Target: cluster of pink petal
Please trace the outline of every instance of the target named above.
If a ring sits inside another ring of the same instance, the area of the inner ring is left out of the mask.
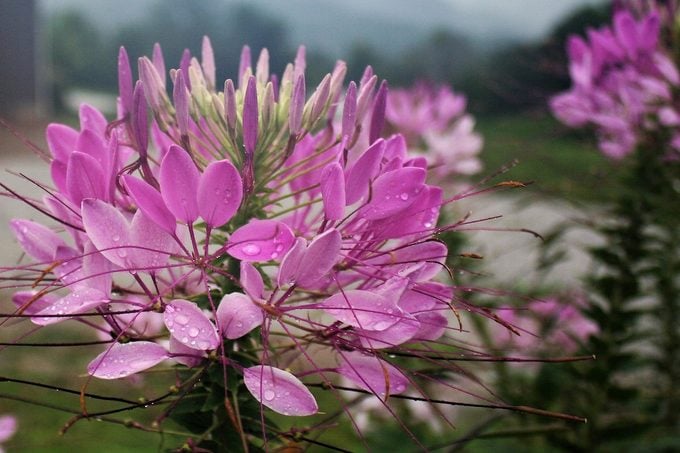
[[[557,296],[531,302],[527,306],[520,309],[508,307],[502,307],[497,312],[498,317],[515,329],[515,333],[503,327],[494,325],[493,340],[498,347],[518,351],[539,353],[558,349],[563,354],[572,354],[580,348],[590,336],[598,332],[598,327],[594,322],[585,317],[581,311],[585,305],[582,294],[576,293],[570,293],[564,296]]]
[[[466,97],[454,92],[446,85],[435,86],[422,82],[410,88],[392,90],[388,99],[386,117],[390,127],[404,136],[410,149],[425,156],[433,170],[438,176],[443,177],[454,174],[469,175],[479,172],[482,166],[478,156],[483,144],[483,138],[474,131],[475,122],[473,117],[466,112]]]
[[[151,59],[139,59],[140,80],[133,83],[127,55],[122,49],[119,58],[119,118],[109,123],[99,111],[84,104],[80,110],[80,130],[54,123],[47,130],[52,182],[44,199],[29,202],[59,224],[58,230],[30,220],[14,219],[10,227],[32,262],[20,269],[25,274],[36,273],[35,281],[13,295],[18,311],[40,327],[72,319],[113,341],[89,364],[88,373],[104,380],[135,375],[168,360],[190,368],[216,363],[237,369],[253,397],[272,410],[287,415],[311,415],[319,410],[314,397],[297,375],[314,375],[329,383],[336,374],[383,399],[406,390],[410,383],[408,371],[389,363],[383,351],[407,343],[438,340],[447,330],[453,286],[435,280],[444,267],[448,248],[434,238],[443,190],[426,182],[427,164],[424,158],[410,156],[403,135],[382,137],[388,89],[369,69],[343,93],[344,64],[339,62],[308,99],[304,79],[304,48],[280,78],[269,74],[267,50],[262,52],[253,71],[249,49],[244,49],[237,81],[226,80],[223,91],[217,91],[210,41],[204,40],[201,62],[186,52],[179,67],[168,72],[173,83],[172,95],[167,95],[165,62],[157,46]],[[243,365],[227,357],[226,351],[248,334],[261,346],[255,355],[260,365]],[[443,104],[433,118],[448,118],[455,112]],[[342,106],[342,122],[335,125],[333,118]],[[287,344],[294,353],[278,354]]]
[[[663,29],[659,11],[653,10],[637,20],[631,11],[621,9],[615,12],[612,26],[588,30],[586,38],[571,36],[568,41],[569,70],[572,82],[571,89],[552,98],[550,104],[553,112],[558,119],[570,127],[591,126],[597,131],[600,150],[610,158],[620,159],[631,153],[650,132],[660,132],[668,137],[664,149],[671,156],[680,152],[680,117],[676,94],[680,81],[680,74],[677,67],[664,47],[662,36]]]

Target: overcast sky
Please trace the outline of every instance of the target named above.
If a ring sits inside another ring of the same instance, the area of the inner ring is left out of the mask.
[[[444,28],[461,32],[473,40],[483,44],[502,42],[508,40],[530,40],[539,39],[547,33],[556,22],[575,9],[587,4],[603,4],[606,0],[370,0],[249,0],[246,2],[257,6],[272,16],[288,22],[293,44],[304,43],[312,47],[316,45],[327,51],[335,51],[357,39],[371,39],[370,30],[366,30],[363,37],[361,28],[342,28],[355,17],[363,22],[373,20],[382,24],[392,20],[396,27],[407,24],[424,32],[436,28]],[[39,0],[45,11],[52,12],[68,8],[77,8],[97,22],[101,30],[108,30],[128,21],[134,21],[143,17],[148,6],[160,0]],[[351,30],[352,36],[342,36],[342,31]],[[223,0],[234,3],[244,0]]]

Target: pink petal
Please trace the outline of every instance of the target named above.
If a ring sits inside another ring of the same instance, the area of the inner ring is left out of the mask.
[[[416,319],[420,322],[420,328],[413,336],[413,340],[428,341],[433,341],[439,339],[445,332],[448,326],[448,319],[440,313],[430,311],[432,312],[425,312],[415,315]]]
[[[219,346],[220,340],[215,327],[199,307],[194,303],[186,300],[176,299],[166,305],[164,313],[164,320],[165,324],[172,336],[188,347],[199,350],[214,350]]]
[[[245,385],[254,398],[267,407],[278,413],[289,416],[305,416],[317,413],[318,406],[314,397],[301,381],[290,373],[270,366],[254,366],[243,370]]]
[[[124,175],[123,180],[125,187],[137,206],[145,215],[159,226],[170,234],[174,234],[176,229],[176,222],[175,217],[166,206],[160,193],[145,181],[134,177],[130,175]]]
[[[84,227],[88,236],[97,249],[111,262],[123,268],[127,267],[129,247],[129,226],[127,221],[123,215],[119,210],[105,202],[100,200],[91,199],[87,199],[82,201],[82,215]]]
[[[206,168],[199,181],[197,195],[198,208],[200,215],[210,227],[220,227],[229,221],[237,211],[241,204],[243,192],[243,183],[237,169],[227,160],[213,162]]]
[[[339,320],[352,326],[367,330],[385,330],[399,321],[401,315],[401,311],[397,306],[396,301],[388,299],[380,295],[368,291],[360,290],[350,290],[335,294],[324,301],[320,305],[324,310]]]
[[[257,269],[252,264],[248,262],[241,261],[240,266],[240,282],[245,292],[253,299],[262,299],[264,295],[264,283],[261,275]]]
[[[361,209],[361,214],[369,220],[383,219],[399,213],[403,211],[413,204],[417,196],[424,187],[424,183],[426,174],[425,170],[415,167],[408,167],[388,172],[381,175],[375,180],[372,186],[371,201]]]
[[[38,223],[32,221],[21,219],[14,219],[10,221],[10,228],[23,250],[29,255],[38,261],[43,262],[51,262],[54,258],[58,247],[66,247],[65,242],[54,232],[48,228]]]
[[[108,149],[102,137],[102,136],[91,130],[87,129],[80,133],[74,150],[88,155],[97,161],[102,169],[108,168],[110,156],[108,152]]]
[[[204,358],[204,353],[198,351],[185,345],[171,335],[169,345],[169,352],[173,360],[190,368],[192,368],[200,364]]]
[[[169,357],[167,351],[161,346],[155,343],[146,341],[137,341],[123,344],[117,343],[113,345],[108,349],[100,354],[92,361],[88,364],[88,373],[93,376],[102,379],[117,379],[132,375],[152,367],[156,365]]]
[[[70,294],[60,299],[56,300],[53,304],[37,313],[31,320],[34,323],[40,325],[48,325],[58,323],[70,318],[70,315],[75,315],[86,312],[98,306],[108,302],[108,297],[99,290],[80,287]],[[46,317],[43,315],[51,315]]]
[[[329,273],[333,267],[341,259],[340,250],[342,243],[342,237],[338,230],[331,228],[317,237],[309,244],[299,265],[295,280],[297,285],[304,288],[311,285]]]
[[[277,283],[280,288],[294,282],[297,276],[299,267],[301,262],[304,257],[306,251],[307,241],[301,237],[297,237],[295,243],[285,255],[279,267],[277,278]]]
[[[245,335],[262,324],[264,320],[263,310],[255,304],[249,297],[244,294],[238,293],[232,293],[224,295],[217,309],[216,316],[223,336],[228,339],[234,339],[239,338]]]
[[[166,265],[171,254],[176,252],[178,248],[175,239],[164,230],[146,216],[143,211],[137,211],[131,223],[130,230],[130,244],[136,247],[130,250],[131,262],[139,269],[145,269],[151,272],[157,271],[161,268]]]
[[[198,204],[196,198],[200,175],[196,166],[187,152],[178,146],[171,145],[161,164],[159,178],[162,198],[168,208],[178,220],[190,224],[198,218]]]
[[[346,185],[346,202],[348,206],[353,204],[358,201],[368,193],[370,181],[377,175],[385,148],[385,142],[382,140],[378,140],[369,147],[357,160],[346,175],[347,180]]]
[[[108,122],[102,113],[94,107],[84,103],[80,105],[79,112],[79,121],[82,132],[88,130],[101,137],[105,134],[106,127]]]
[[[381,331],[359,330],[357,332],[360,342],[365,348],[378,349],[393,347],[404,343],[412,339],[421,328],[421,324],[414,316],[407,314],[402,314],[398,322],[386,329]]]
[[[234,232],[229,239],[227,253],[232,256],[242,261],[255,262],[260,262],[274,260],[284,255],[290,248],[294,241],[294,235],[288,226],[281,222],[272,220],[251,220],[249,223],[241,227]]]
[[[96,251],[95,247],[89,240],[85,245],[85,249],[82,258],[82,268],[78,276],[82,280],[74,284],[97,290],[110,297],[112,282],[112,263],[100,253]]]
[[[83,199],[88,198],[106,199],[106,179],[102,168],[96,159],[89,155],[78,151],[74,151],[69,158],[66,175],[66,186],[69,198],[74,204],[79,205]]]
[[[56,123],[50,123],[46,129],[46,137],[48,146],[55,160],[63,162],[67,162],[70,155],[75,148],[75,145],[79,135],[79,132],[68,126]]]
[[[243,141],[246,153],[252,155],[253,154],[257,143],[258,131],[258,101],[255,76],[250,76],[245,92],[242,116]]]
[[[338,162],[334,162],[325,167],[321,175],[321,190],[325,215],[328,220],[338,220],[342,219],[346,203],[344,171]]]
[[[436,306],[442,304],[448,304],[453,296],[453,288],[436,282],[425,282],[418,284],[411,289],[405,291],[399,300],[398,305],[405,311],[412,314],[416,314],[431,310]]]
[[[0,443],[5,442],[15,434],[17,427],[17,421],[15,417],[10,415],[0,416]]]
[[[35,298],[40,292],[33,290],[31,291],[18,291],[12,295],[12,301],[17,308],[23,313],[29,315],[33,315],[41,311],[46,309],[57,301],[59,297],[50,293],[43,294],[42,296]]]
[[[358,386],[363,389],[371,392],[384,399],[388,395],[398,394],[403,392],[408,388],[409,382],[406,376],[394,366],[376,357],[364,355],[358,352],[341,353],[341,365],[336,371],[343,376],[353,382]]]

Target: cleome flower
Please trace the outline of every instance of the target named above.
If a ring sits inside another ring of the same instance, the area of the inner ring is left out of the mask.
[[[665,136],[664,150],[668,157],[676,158],[680,147],[680,136],[677,131],[680,121],[674,94],[680,82],[680,73],[665,43],[665,33],[673,33],[675,13],[674,7],[653,6],[647,11],[633,11],[633,4],[630,9],[621,8],[615,12],[612,25],[588,30],[586,39],[575,35],[569,38],[567,47],[572,88],[552,98],[550,104],[553,112],[560,121],[571,127],[592,126],[598,134],[599,148],[606,156],[618,160],[629,154],[652,133]]]
[[[178,67],[167,72],[159,46],[150,58],[140,57],[136,83],[124,48],[120,49],[118,116],[112,123],[91,106],[81,106],[79,130],[58,123],[47,126],[52,182],[42,200],[30,200],[14,193],[57,223],[52,227],[26,219],[13,219],[11,229],[31,262],[13,269],[16,314],[41,327],[69,320],[83,324],[107,344],[86,368],[90,377],[107,380],[133,377],[161,364],[178,374],[180,395],[206,395],[223,392],[223,400],[213,406],[240,436],[244,445],[276,434],[263,416],[264,407],[286,416],[310,416],[320,411],[312,389],[325,386],[338,395],[337,382],[352,382],[355,391],[369,393],[386,407],[389,396],[421,391],[417,380],[439,380],[447,361],[426,363],[458,328],[456,307],[474,308],[458,296],[446,264],[447,246],[438,240],[438,217],[444,201],[442,189],[428,181],[428,161],[410,154],[408,142],[421,131],[383,136],[388,100],[388,87],[368,67],[359,82],[344,86],[345,64],[339,61],[314,90],[307,90],[304,47],[280,77],[269,73],[268,51],[262,50],[253,68],[249,47],[243,49],[237,78],[217,85],[211,44],[205,37],[200,60],[186,51]],[[239,406],[249,406],[253,400],[261,410],[261,433],[238,420]],[[452,106],[440,105],[441,133],[449,126],[449,115],[461,110],[458,97]],[[208,422],[200,439],[208,439],[219,426]],[[168,408],[168,415],[182,401],[181,397]]]

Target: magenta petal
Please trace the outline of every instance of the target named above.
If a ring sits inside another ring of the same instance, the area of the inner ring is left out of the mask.
[[[264,295],[264,284],[262,276],[259,272],[251,263],[247,262],[241,261],[240,266],[240,283],[246,293],[253,299],[262,299]]]
[[[67,162],[70,155],[75,148],[75,145],[79,135],[79,132],[68,126],[56,123],[50,123],[46,129],[46,137],[48,146],[55,160],[63,162]]]
[[[297,275],[295,280],[297,285],[304,288],[312,284],[328,274],[341,257],[340,250],[342,243],[342,237],[338,230],[332,228],[318,236],[310,243],[305,252],[304,257],[299,265]]]
[[[357,91],[355,81],[350,81],[345,97],[342,119],[341,136],[351,139],[354,133],[356,126]]]
[[[385,121],[385,116],[387,96],[387,81],[383,80],[379,88],[375,99],[371,118],[369,139],[369,143],[372,143],[380,137]]]
[[[100,200],[90,199],[85,199],[82,204],[82,215],[84,227],[88,236],[97,249],[111,262],[121,267],[126,267],[129,248],[129,226],[127,221],[120,211],[107,203]]]
[[[281,222],[272,220],[251,220],[249,223],[241,227],[234,232],[229,239],[227,253],[232,256],[243,261],[254,262],[260,262],[274,260],[283,256],[290,248],[294,241],[294,235],[288,226]]]
[[[129,114],[132,109],[133,84],[132,79],[132,71],[131,69],[128,55],[124,47],[120,47],[118,57],[118,81],[120,102],[123,108],[123,115]]]
[[[413,340],[428,341],[433,341],[439,339],[445,332],[448,326],[448,319],[440,313],[431,311],[418,314],[414,317],[420,322],[420,328],[413,336]]]
[[[10,228],[22,248],[28,255],[41,262],[49,262],[54,260],[57,248],[66,246],[65,242],[54,232],[48,228],[38,223],[32,221],[21,219],[14,219],[10,221]]]
[[[335,294],[322,302],[320,306],[327,312],[339,320],[352,326],[367,330],[373,330],[378,331],[386,329],[398,322],[401,316],[401,311],[397,306],[396,301],[388,299],[380,295],[368,291],[360,290],[350,290]]]
[[[39,325],[48,325],[58,323],[70,318],[70,315],[75,315],[86,312],[109,301],[107,296],[99,290],[80,287],[70,294],[62,298],[55,301],[52,305],[41,311],[31,318],[32,322]]]
[[[253,155],[257,143],[258,129],[258,109],[257,86],[255,76],[250,76],[245,93],[243,110],[242,115],[243,140],[246,154]]]
[[[227,159],[210,163],[201,176],[199,181],[197,194],[198,209],[201,216],[210,227],[220,227],[229,221],[237,211],[241,203],[243,192],[243,184],[238,170]]]
[[[219,346],[220,340],[215,327],[199,307],[194,303],[186,300],[178,299],[174,299],[165,307],[164,316],[164,320],[165,324],[172,336],[185,345],[193,349],[202,350],[214,350]]]
[[[168,208],[178,220],[190,224],[198,218],[198,205],[196,198],[200,174],[188,153],[177,145],[171,145],[161,164],[159,178],[162,198]]]
[[[254,366],[243,370],[245,385],[254,398],[267,407],[278,413],[289,416],[306,416],[315,414],[318,410],[318,406],[314,397],[301,381],[289,372],[269,366]]]
[[[88,374],[101,379],[116,379],[126,377],[137,373],[143,371],[156,365],[169,357],[167,351],[161,346],[155,343],[146,341],[138,341],[123,344],[117,343],[113,345],[108,349],[100,354],[88,364]]]
[[[85,243],[84,252],[82,259],[82,268],[77,276],[81,281],[77,282],[76,285],[98,290],[107,296],[110,296],[112,283],[112,263],[100,253],[96,251],[95,246],[89,241]],[[59,266],[62,272],[70,267],[69,263]],[[74,262],[78,263],[77,258]]]
[[[128,192],[142,212],[164,230],[173,235],[176,229],[176,222],[175,217],[167,208],[160,193],[149,184],[142,180],[129,175],[123,175],[123,181]]]
[[[79,122],[82,131],[88,130],[101,137],[105,134],[106,127],[108,122],[102,113],[91,105],[83,103],[79,108]]]
[[[405,291],[399,300],[398,305],[405,311],[412,314],[416,314],[431,310],[437,305],[449,303],[453,295],[453,289],[443,284],[435,282],[425,282],[418,284],[411,289]]]
[[[90,156],[98,162],[102,169],[105,169],[109,167],[110,154],[107,145],[103,139],[103,135],[99,135],[91,130],[87,129],[81,132],[75,145],[74,151],[81,152]]]
[[[175,78],[173,92],[173,96],[175,107],[178,128],[181,135],[187,135],[188,133],[190,113],[189,111],[190,107],[190,95],[186,87],[182,70],[181,69],[177,71]]]
[[[382,219],[396,214],[408,208],[414,201],[416,197],[423,188],[426,174],[424,169],[413,167],[408,167],[388,172],[381,175],[376,179],[372,187],[371,201],[367,205],[362,208],[361,212],[363,216],[370,220]]]
[[[402,314],[397,323],[382,331],[358,330],[357,333],[361,343],[365,348],[378,349],[387,348],[397,346],[410,340],[419,332],[421,325],[419,321],[414,316],[407,314]]]
[[[335,162],[330,164],[323,169],[321,176],[321,190],[325,215],[328,220],[340,220],[343,216],[346,203],[345,184],[344,172],[339,163]]]
[[[80,152],[75,151],[71,155],[68,162],[66,177],[66,186],[69,198],[74,204],[79,205],[83,199],[88,198],[106,199],[106,179],[102,168],[98,161],[90,155]]]
[[[217,320],[223,336],[228,339],[236,339],[245,335],[262,324],[264,320],[263,310],[252,301],[247,295],[239,293],[231,293],[225,295],[220,302],[216,312]]]
[[[385,144],[384,140],[378,140],[369,147],[357,160],[346,175],[347,180],[346,185],[346,201],[347,205],[351,205],[358,201],[368,193],[370,180],[377,175],[385,148]]]
[[[281,262],[277,276],[277,283],[280,288],[295,281],[300,264],[305,254],[307,242],[304,238],[298,237],[295,242],[295,243],[285,255]]]
[[[408,387],[409,382],[406,376],[394,366],[376,357],[370,356],[366,356],[357,352],[350,352],[341,354],[341,365],[336,371],[343,376],[353,382],[358,386],[363,389],[371,392],[384,399],[388,395],[398,394],[404,392]]]

